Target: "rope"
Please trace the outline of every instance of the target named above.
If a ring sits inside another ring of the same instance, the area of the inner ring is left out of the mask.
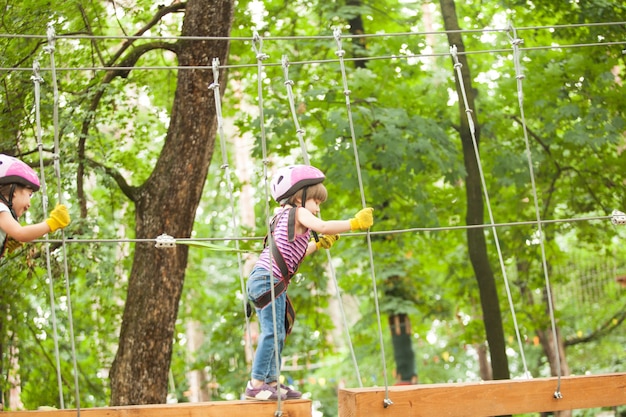
[[[223,123],[223,116],[222,112],[219,79],[219,58],[213,58],[213,83],[209,84],[209,89],[213,91],[218,127],[218,133],[220,140],[220,146],[222,158],[222,168],[227,186],[230,202],[232,225],[235,235],[240,236],[240,230],[237,220],[235,199],[228,160]],[[235,249],[237,253],[237,260],[239,269],[240,281],[240,286],[242,293],[242,306],[245,319],[248,339],[247,347],[252,351],[252,341],[250,333],[250,320],[246,313],[248,302],[246,294],[246,286],[245,282],[242,256],[239,244],[239,240],[235,240]],[[250,352],[252,356],[255,352]]]
[[[475,133],[475,126],[472,116],[473,110],[469,108],[468,102],[461,70],[462,66],[458,59],[457,48],[453,45],[450,50],[454,63],[454,67],[462,96],[473,144],[473,148],[479,172],[486,205],[491,225],[495,224],[491,205],[483,170]],[[497,231],[496,227],[491,227],[505,286],[508,301],[514,325],[516,335],[524,370],[524,375],[527,379],[530,377],[523,348],[523,346],[514,306],[505,266],[499,242]]]
[[[363,386],[362,379],[360,373],[358,364],[351,337],[343,303],[340,289],[333,264],[331,255],[328,249],[326,253],[331,280],[333,284],[337,299],[347,339],[349,349],[355,370],[357,380],[361,389]],[[300,126],[295,108],[295,102],[292,87],[294,83],[289,78],[289,72],[288,70],[289,64],[287,56],[283,56],[282,62],[285,80],[285,85],[287,89],[290,108],[292,116],[300,144],[303,158],[306,165],[310,165],[304,137],[304,130]]]
[[[262,84],[263,74],[263,61],[269,57],[262,52],[262,40],[257,31],[254,31],[252,46],[256,54],[257,64],[257,79],[259,118],[262,145],[263,171],[265,188],[266,216],[267,227],[268,233],[271,233],[271,219],[269,201],[269,178],[267,170],[268,164],[266,136],[265,128]],[[274,338],[275,360],[277,368],[280,368],[278,339],[277,334],[277,317],[275,301],[276,299],[275,288],[275,279],[272,266],[273,262],[272,250],[267,251],[269,255],[270,273],[270,287],[272,315],[273,320]],[[282,401],[280,393],[280,381],[277,381],[277,390],[279,394],[277,396],[277,409],[274,413],[275,417],[281,417],[283,413],[282,408]],[[277,373],[277,378],[281,377]]]
[[[50,54],[51,71],[53,92],[53,117],[54,139],[54,152],[53,156],[55,173],[57,181],[57,192],[59,203],[63,204],[63,191],[61,187],[61,181],[59,155],[59,129],[58,116],[59,100],[58,85],[56,76],[54,55],[55,49],[55,31],[51,22],[48,26],[48,45],[43,49]],[[61,228],[62,238],[62,242],[61,246],[63,261],[68,314],[69,330],[74,378],[76,407],[77,415],[80,416],[80,398],[76,352],[71,299],[71,293],[69,281],[69,271],[67,259],[67,252],[65,242],[65,231]]]
[[[45,245],[44,245],[46,256],[46,266],[49,285],[49,292],[52,328],[58,389],[60,407],[64,410],[63,384],[62,380],[59,347],[56,313],[56,306],[54,292],[54,282],[51,265],[50,256],[50,249],[48,235],[46,234],[44,238]],[[35,106],[36,132],[38,146],[39,150],[40,160],[42,207],[43,213],[48,213],[48,203],[45,177],[44,173],[43,154],[42,131],[40,115],[40,84],[44,81],[39,72],[39,61],[35,60],[33,66],[33,72],[34,74],[31,78],[34,83]]]
[[[233,40],[247,42],[253,41],[255,37],[236,37],[200,36],[155,36],[99,35],[70,34],[68,35],[60,35],[55,38],[59,39],[118,40],[207,40]],[[342,35],[343,38],[351,39],[370,38],[380,38],[401,37],[435,35],[446,35],[450,33],[459,33],[463,34],[478,33],[509,32],[510,28],[508,26],[499,28],[467,29],[463,29],[439,31],[425,31],[365,34],[350,34]],[[530,31],[545,30],[552,31],[560,29],[577,28],[585,28],[603,26],[620,26],[626,24],[626,22],[620,21],[612,22],[595,22],[571,24],[553,25],[528,26],[517,28],[518,31]],[[331,40],[335,39],[335,35],[322,35],[302,36],[270,36],[263,38],[268,41],[283,40],[291,41],[296,40]],[[46,39],[45,35],[27,34],[0,34],[0,38],[17,38]]]
[[[56,71],[126,71],[149,70],[206,70],[212,68],[209,66],[206,65],[202,66],[136,66],[132,67],[122,66],[57,67]],[[449,52],[441,53],[411,54],[406,54],[400,55],[396,54],[372,56],[357,58],[344,58],[345,62],[373,61],[382,60],[411,60],[423,58],[431,58],[448,56]],[[626,45],[626,41],[615,41],[611,42],[605,42],[559,45],[549,45],[532,47],[520,48],[521,51],[562,50],[577,48],[620,46]],[[496,49],[490,49],[470,51],[458,52],[458,55],[475,55],[501,53],[511,54],[512,50],[508,48],[500,48]],[[318,64],[339,63],[339,59],[321,59],[319,60],[291,61],[291,65],[303,65]],[[230,64],[220,67],[228,69],[243,69],[256,67],[256,64]],[[17,71],[30,71],[30,68],[20,67],[0,67],[0,72]],[[280,63],[268,63],[264,65],[267,68],[280,66]],[[42,67],[41,71],[50,71],[51,68]]]
[[[584,219],[552,220],[552,221],[541,220],[537,212],[537,220],[532,222],[519,222],[496,225],[491,217],[491,225],[487,226],[483,225],[459,226],[455,227],[421,228],[407,229],[399,231],[373,232],[368,231],[365,235],[367,236],[370,259],[376,304],[377,314],[379,321],[379,330],[382,349],[382,334],[380,320],[380,316],[374,271],[373,258],[371,246],[371,235],[375,234],[390,233],[400,233],[414,231],[449,230],[464,229],[475,227],[491,227],[495,234],[496,227],[505,225],[536,224],[541,230],[541,224],[545,223],[565,221],[578,221],[583,220],[606,219],[611,217],[607,216]],[[56,78],[56,71],[73,70],[80,70],[80,68],[56,68],[54,61],[54,47],[55,41],[59,39],[72,38],[68,36],[55,36],[52,26],[49,26],[48,36],[49,46],[44,49],[51,53],[51,67],[46,69],[52,72],[54,91],[54,132],[55,138],[54,165],[56,176],[59,181],[58,193],[60,202],[64,196],[61,188],[60,175],[58,133],[58,92]],[[336,54],[341,65],[344,88],[353,144],[355,153],[355,158],[361,194],[362,205],[365,207],[365,201],[357,150],[349,98],[350,92],[347,87],[345,71],[345,62],[350,61],[356,61],[360,59],[345,59],[344,52],[341,48],[340,32],[336,31],[333,36],[338,45],[338,51]],[[260,118],[261,122],[261,137],[263,144],[263,151],[264,175],[266,187],[266,196],[269,194],[267,184],[268,184],[266,142],[263,111],[261,79],[262,79],[262,62],[268,56],[260,53],[262,44],[259,36],[256,32],[253,41],[253,47],[257,53],[257,66],[259,71],[258,78]],[[63,230],[62,240],[53,240],[46,238],[46,243],[55,242],[62,242],[65,267],[66,287],[68,299],[68,311],[70,318],[70,329],[75,380],[76,386],[76,393],[77,411],[80,415],[80,401],[78,389],[78,378],[72,316],[67,263],[65,234]],[[33,69],[36,75],[32,77],[35,84],[37,108],[38,142],[40,153],[40,166],[43,174],[43,159],[41,155],[43,148],[41,141],[41,131],[39,119],[39,85],[41,81],[39,74],[41,68],[37,61]],[[553,45],[549,46],[530,48],[519,48],[519,44],[513,44],[513,51],[518,55],[520,50],[525,51],[543,49],[563,49],[573,47],[582,47],[604,45],[621,45],[626,43],[626,42],[604,42],[606,43],[582,44],[558,46]],[[154,239],[117,239],[113,240],[91,239],[74,239],[69,242],[83,243],[86,242],[125,242],[154,241]],[[56,320],[54,310],[54,296],[52,284],[52,279],[50,279],[51,285],[51,296],[53,323],[55,334],[55,347],[57,359],[57,371],[60,372],[58,348],[58,342],[56,339]],[[42,174],[42,190],[44,211],[47,211],[47,196],[45,192],[45,179]],[[384,57],[371,57],[363,58],[368,60],[379,59],[398,59],[409,58],[412,56],[388,56]],[[384,366],[384,350],[383,352],[383,365],[385,376],[386,395],[385,406],[392,404],[388,399],[388,393],[386,369]],[[470,52],[463,52],[466,54],[472,54],[490,52],[507,52],[511,50],[502,48],[501,50]],[[59,382],[60,400],[62,408],[64,407],[63,403],[62,386],[59,372]],[[325,60],[323,61],[304,61],[298,64],[321,62],[337,62],[337,60]],[[385,34],[379,36],[394,36],[415,35],[414,34]],[[145,67],[144,69],[170,69],[174,67]],[[300,131],[299,126],[296,124],[302,147],[304,144]],[[204,66],[198,66],[196,67],[180,67],[180,69],[208,68]],[[220,68],[225,68],[246,67],[246,65],[240,65],[236,66],[223,66]],[[523,117],[522,98],[521,92],[519,95],[521,112]],[[0,70],[24,70],[21,68],[0,68]],[[442,56],[442,54],[433,54],[429,55],[411,55],[416,57],[421,56]],[[563,27],[593,26],[591,25],[563,25]],[[233,238],[227,238],[238,243],[242,238],[237,237]],[[529,158],[529,164],[531,167],[531,178],[533,178],[533,190],[534,188],[534,179],[532,176],[532,163]],[[48,269],[51,270],[49,263],[49,246],[45,245],[48,252]],[[279,38],[268,38],[271,39],[290,39],[298,37],[281,37]],[[113,70],[118,68],[110,67],[103,67],[102,70]],[[266,211],[269,219],[269,202],[266,203]],[[119,67],[120,69],[143,69],[137,67],[128,68],[124,67]],[[616,23],[598,24],[597,25],[623,24],[623,22]],[[4,35],[0,34],[0,38],[7,37],[11,37],[11,35]],[[484,180],[481,169],[481,177],[484,187]],[[98,68],[91,67],[84,69],[93,70]],[[472,120],[470,116],[470,125],[473,130]],[[623,217],[623,213],[618,212],[618,216]],[[516,331],[518,331],[518,342],[519,340],[519,332],[515,323]],[[136,37],[143,39],[149,39],[149,37]],[[272,284],[272,297],[274,300],[273,286]],[[308,39],[314,39],[317,37],[305,37]],[[615,224],[615,212],[612,218]],[[206,240],[218,240],[220,239],[211,238]],[[517,30],[525,30],[530,28],[521,28]],[[518,65],[518,57],[516,56],[516,65]],[[20,34],[19,37],[29,37]],[[159,39],[167,39],[163,37],[156,37]],[[194,39],[191,37],[185,37],[185,39]],[[244,40],[249,40],[249,38],[240,38]],[[524,361],[524,368],[526,369],[525,358]],[[221,122],[218,118],[218,127]],[[526,129],[525,131],[525,137],[527,142]],[[485,30],[481,30],[476,32],[485,32]],[[309,156],[304,152],[305,158]],[[232,40],[238,38],[226,38]],[[216,101],[216,109],[219,104]],[[197,39],[208,39],[204,37]],[[265,66],[270,66],[274,64],[268,64]],[[551,309],[551,315],[553,315],[552,307]],[[274,320],[276,313],[274,309]],[[280,399],[278,404],[280,410]],[[357,236],[362,234],[354,233]],[[544,270],[545,268],[545,258],[544,260]],[[463,32],[472,32],[470,31],[460,31]],[[260,46],[257,48],[256,43]],[[491,211],[489,216],[492,217]],[[213,67],[215,70],[215,62]],[[546,274],[546,282],[548,278]],[[225,166],[226,170],[229,168]],[[186,239],[179,239],[183,241]],[[536,29],[543,27],[533,28]]]
[[[517,33],[515,28],[511,24],[510,28],[513,33],[513,37],[508,35],[514,50],[513,55],[517,84],[518,101],[523,130],[532,189],[533,198],[539,236],[539,241],[541,250],[542,264],[548,301],[548,305],[551,323],[554,349],[555,350],[557,374],[557,387],[554,393],[554,398],[559,399],[563,397],[560,392],[561,380],[561,361],[559,344],[557,336],[556,323],[550,282],[547,264],[544,240],[544,234],[542,229],[540,212],[539,207],[532,158],[527,129],[523,101],[523,89],[522,82],[524,78],[521,67],[520,60],[519,46],[523,43],[522,39],[517,38]]]
[[[366,208],[366,204],[358,151],[350,100],[350,91],[348,88],[344,58],[345,52],[342,48],[341,33],[341,29],[334,29],[334,35],[337,46],[336,54],[339,58],[346,106],[351,136],[354,153],[354,158],[359,186],[362,208]],[[385,398],[383,402],[384,409],[393,404],[389,397],[389,389],[385,355],[381,318],[377,287],[375,273],[371,237],[369,230],[366,233],[370,265],[370,270],[373,288],[373,295],[377,318],[379,342],[381,350],[382,367],[385,390]]]
[[[369,231],[372,236],[379,235],[447,231],[458,231],[470,229],[474,229],[498,227],[509,227],[529,225],[535,225],[538,223],[535,219],[531,221],[508,222],[485,225],[486,224],[450,226],[426,227],[419,227],[403,229],[392,229],[377,231]],[[169,239],[174,239],[174,243],[194,245],[205,247],[209,249],[220,250],[236,250],[226,247],[220,247],[202,244],[202,242],[229,241],[252,241],[257,240],[261,241],[265,238],[260,236],[252,237],[239,237],[235,236],[217,237],[190,237],[175,238],[165,235]],[[623,219],[624,213],[615,209],[611,216],[595,216],[575,218],[553,219],[548,220],[542,219],[539,223],[546,224],[571,223],[587,221],[601,221],[610,220],[614,225],[624,224]],[[66,244],[83,243],[152,243],[161,246],[162,235],[156,238],[135,238],[95,239],[73,238],[65,241]],[[366,232],[353,232],[346,237],[357,237],[364,236]],[[56,243],[62,243],[61,239],[49,239],[45,242]],[[33,242],[41,242],[39,239]]]
[[[295,102],[293,92],[293,81],[289,79],[289,70],[288,72],[289,62],[287,56],[283,54],[282,60],[282,64],[285,80],[284,84],[287,90],[289,103],[290,108],[292,117],[301,149],[301,153],[305,164],[310,166],[310,162],[304,139],[304,130],[300,126],[295,107]]]
[[[246,43],[254,42],[254,38],[246,37],[179,36],[126,36],[119,35],[103,36],[76,34],[55,36],[57,40],[159,40],[163,41],[170,40],[174,41],[183,40],[214,40],[241,41]],[[450,33],[472,34],[507,32],[509,28],[464,29],[445,31],[433,31],[363,34],[349,34],[345,36],[352,39],[367,38],[418,37],[438,35],[446,35]],[[155,70],[185,70],[208,69],[208,66],[159,66],[109,67],[94,67],[56,68],[57,71],[92,71],[96,70],[109,71]],[[552,32],[559,29],[622,26],[626,24],[626,22],[591,22],[593,23],[570,24],[547,26],[533,26],[518,28],[518,31],[531,31],[546,30]],[[524,51],[549,49],[558,50],[571,48],[626,45],[626,41],[607,41],[602,42],[559,45],[553,44],[534,47],[520,48]],[[420,54],[400,55],[394,54],[383,56],[371,56],[360,58],[346,58],[345,61],[350,61],[402,59],[411,59],[446,56],[448,53],[433,53],[429,54]],[[334,35],[319,35],[315,36],[286,36],[266,37],[265,40],[278,41],[288,41],[307,40],[314,41],[334,39]],[[46,39],[46,35],[12,34],[0,34],[0,38]],[[457,52],[460,54],[510,53],[512,49],[486,49],[487,50]],[[336,60],[314,60],[308,61],[291,62],[292,65],[316,64],[322,63],[339,62]],[[1,67],[0,71],[30,71],[30,68],[16,67]],[[255,66],[255,64],[240,64],[224,66],[221,68],[247,68]],[[281,64],[265,64],[266,67]],[[51,68],[40,68],[45,71]]]

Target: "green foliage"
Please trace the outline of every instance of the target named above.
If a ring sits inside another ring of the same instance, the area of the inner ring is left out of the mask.
[[[316,400],[325,416],[335,415],[338,387],[383,384],[383,364],[393,383],[393,357],[385,315],[390,312],[410,314],[420,383],[477,380],[476,346],[484,343],[484,328],[476,281],[468,259],[465,231],[452,227],[465,225],[465,171],[458,136],[459,115],[454,96],[454,73],[445,36],[414,33],[427,30],[422,4],[390,1],[347,5],[330,2],[254,2],[266,10],[261,22],[244,1],[238,3],[232,37],[251,37],[255,28],[264,38],[262,52],[268,55],[262,75],[263,121],[257,109],[258,79],[254,41],[233,39],[223,109],[225,118],[235,124],[236,132],[227,131],[229,163],[235,165],[235,136],[253,137],[251,178],[233,178],[234,196],[230,196],[215,153],[192,237],[226,239],[215,244],[234,248],[237,233],[251,240],[236,242],[245,254],[191,246],[172,359],[172,395],[185,402],[189,370],[205,373],[213,399],[238,399],[247,379],[250,365],[245,353],[246,323],[243,311],[244,278],[242,264],[255,259],[266,231],[265,193],[261,159],[267,150],[270,168],[303,160],[289,105],[281,59],[284,54],[291,63],[288,71],[311,162],[325,171],[329,198],[321,211],[324,219],[349,218],[365,203],[376,208],[371,237],[372,270],[368,239],[346,233],[330,253],[336,277],[331,277],[324,252],[307,259],[290,291],[297,308],[297,323],[283,354],[295,365],[284,375]],[[67,255],[82,406],[106,406],[108,399],[108,370],[114,357],[134,245],[126,242],[79,242],[84,239],[126,239],[134,237],[135,208],[106,170],[116,170],[131,186],[140,187],[149,178],[166,136],[177,74],[174,54],[159,49],[144,55],[126,77],[103,84],[107,65],[122,65],[127,54],[116,58],[121,39],[57,39],[55,56],[58,67],[96,69],[59,72],[62,185],[73,219],[66,250],[55,248],[52,254],[52,281],[57,306],[53,323],[43,242],[33,244],[0,262],[0,306],[3,388],[7,389],[8,347],[18,347],[23,406],[59,405],[52,327],[57,325],[65,406],[75,404],[63,257]],[[608,216],[613,209],[626,207],[623,185],[624,159],[624,64],[620,46],[568,48],[564,45],[623,40],[620,25],[522,29],[524,127],[517,99],[518,80],[512,58],[509,33],[465,33],[464,38],[469,55],[481,133],[480,156],[496,222],[535,221],[535,190],[542,220]],[[622,259],[623,231],[604,220],[545,224],[543,229],[557,309],[556,318],[566,341],[590,334],[625,307],[614,300],[581,305],[589,313],[580,318],[581,304],[561,296],[579,286],[581,260]],[[1,31],[11,35],[43,35],[51,19],[60,34],[119,36],[135,34],[152,17],[160,4],[144,0],[124,4],[57,2],[52,16],[38,0],[6,8]],[[542,295],[545,282],[536,225],[515,225],[497,228],[520,330],[533,375],[547,376],[549,369],[542,351],[534,342],[536,331],[551,324]],[[0,119],[0,149],[20,153],[37,166],[37,135],[33,112],[34,96],[30,68],[35,58],[48,67],[45,38],[16,37],[0,38],[3,88]],[[508,19],[519,28],[626,20],[624,6],[601,1],[573,3],[508,1],[506,11],[501,4],[457,3],[463,29],[501,28]],[[623,332],[616,331],[567,347],[571,372],[612,372],[622,368]],[[523,372],[502,274],[498,273],[500,296],[513,375]],[[53,100],[50,73],[45,71],[41,99],[45,160],[50,160]],[[87,160],[85,217],[76,200],[80,141],[84,139]],[[253,192],[255,227],[232,225],[248,185]],[[359,56],[364,64],[345,62],[351,114],[348,114],[334,28],[342,28],[341,44],[348,58]],[[183,13],[167,16],[148,34],[178,36]],[[406,34],[351,39],[347,20],[362,16],[367,34]],[[336,309],[333,278],[336,278],[347,314],[348,330]],[[493,234],[486,229],[493,269],[500,272]],[[349,330],[362,380],[357,379],[345,336]],[[50,199],[56,202],[53,166],[45,169]],[[28,223],[45,217],[39,202],[34,200]],[[528,137],[536,190],[532,189],[526,147]],[[190,328],[202,333],[203,341],[191,348]],[[376,285],[381,316],[379,325],[372,286]],[[104,94],[95,110],[90,105],[100,92]],[[83,124],[92,117],[92,128],[83,132]],[[437,8],[430,8],[434,22],[439,20]],[[380,333],[386,355],[381,358]],[[354,121],[354,142],[348,116]],[[565,47],[544,49],[555,43]]]

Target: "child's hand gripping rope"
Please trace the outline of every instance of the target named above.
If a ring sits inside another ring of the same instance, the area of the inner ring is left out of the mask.
[[[316,242],[316,246],[318,250],[321,248],[326,249],[330,249],[337,240],[339,240],[340,236],[341,235],[338,234],[334,235],[325,235],[319,236],[319,241]]]
[[[57,229],[66,227],[70,222],[70,217],[67,209],[65,205],[57,205],[52,211],[49,218],[45,220],[52,232],[56,231]]]
[[[350,226],[352,231],[359,230],[364,230],[370,228],[373,224],[373,208],[369,207],[361,210],[357,213],[354,218],[350,219]]]

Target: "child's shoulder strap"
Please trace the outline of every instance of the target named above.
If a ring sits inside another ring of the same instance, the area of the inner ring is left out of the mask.
[[[295,217],[296,211],[294,206],[288,210],[284,210],[273,218],[270,223],[270,230],[264,241],[265,246],[269,245],[271,251],[276,263],[281,271],[283,277],[288,283],[291,277],[287,266],[283,256],[278,248],[274,239],[274,230],[279,220],[286,211],[289,211],[288,218],[288,238],[291,243],[295,238]]]
[[[288,226],[288,241],[290,242],[294,242],[295,238],[295,220],[297,211],[297,207],[293,207],[289,209]]]
[[[273,217],[270,223],[270,229],[269,233],[273,233],[277,224],[279,220],[286,212],[290,212],[288,214],[288,225],[287,223],[288,241],[292,243],[295,239],[295,222],[297,210],[297,207],[292,207],[282,211]],[[267,243],[267,235],[265,241],[265,246]]]

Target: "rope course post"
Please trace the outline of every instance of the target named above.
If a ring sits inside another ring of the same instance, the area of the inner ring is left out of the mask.
[[[523,363],[524,375],[525,378],[530,378],[530,374],[528,370],[521,337],[515,311],[513,300],[503,257],[500,245],[492,209],[486,182],[483,170],[475,132],[475,127],[472,115],[473,111],[469,106],[461,69],[462,65],[458,58],[456,45],[450,46],[450,53],[453,59],[457,79],[461,93],[471,135],[474,153],[476,159],[485,201],[490,220],[491,230],[493,234],[505,287],[514,325],[517,340],[521,358]]]
[[[547,264],[543,229],[541,220],[533,164],[532,156],[530,147],[523,103],[523,83],[524,75],[522,72],[520,61],[520,50],[519,46],[523,43],[522,39],[518,38],[516,30],[512,24],[510,24],[510,31],[514,36],[508,35],[513,48],[513,57],[516,76],[517,94],[525,146],[525,150],[528,163],[535,212],[537,223],[537,228],[541,253],[542,266],[544,275],[553,341],[555,348],[557,376],[557,386],[553,395],[555,399],[559,399],[563,396],[560,391],[562,374],[561,365],[561,361],[552,294]]]
[[[363,385],[358,364],[351,337],[339,286],[332,260],[330,251],[326,251],[327,263],[331,279],[333,284],[337,299],[349,349],[355,370],[357,380],[361,388]],[[282,59],[282,63],[287,91],[292,116],[301,147],[301,154],[306,165],[310,165],[306,144],[304,140],[304,131],[300,126],[295,107],[295,101],[292,87],[294,83],[289,78],[289,61],[285,54]]]
[[[56,32],[52,23],[49,23],[47,31],[48,45],[43,49],[50,54],[50,60],[53,94],[53,120],[54,150],[53,155],[55,176],[57,181],[57,190],[58,202],[62,205],[64,200],[61,180],[59,134],[59,117],[58,113],[59,105],[59,95],[57,78],[56,74],[55,53]],[[74,377],[75,393],[76,411],[78,416],[80,416],[80,396],[77,360],[75,340],[71,296],[71,292],[69,280],[69,270],[67,258],[67,249],[65,243],[65,230],[61,229],[62,236],[61,243],[67,304],[67,309],[73,371]]]
[[[358,149],[351,108],[350,97],[351,92],[348,87],[346,71],[344,59],[345,53],[342,47],[341,32],[340,28],[334,28],[334,37],[337,47],[335,54],[339,57],[342,80],[352,144],[354,152],[354,158],[359,186],[362,208],[366,206]],[[382,405],[386,408],[394,404],[389,397],[389,388],[384,346],[381,317],[374,263],[370,231],[369,228],[366,232],[370,265],[370,270],[373,288],[373,295],[377,319],[379,340],[381,352],[382,366],[383,375],[385,390],[385,398]]]

